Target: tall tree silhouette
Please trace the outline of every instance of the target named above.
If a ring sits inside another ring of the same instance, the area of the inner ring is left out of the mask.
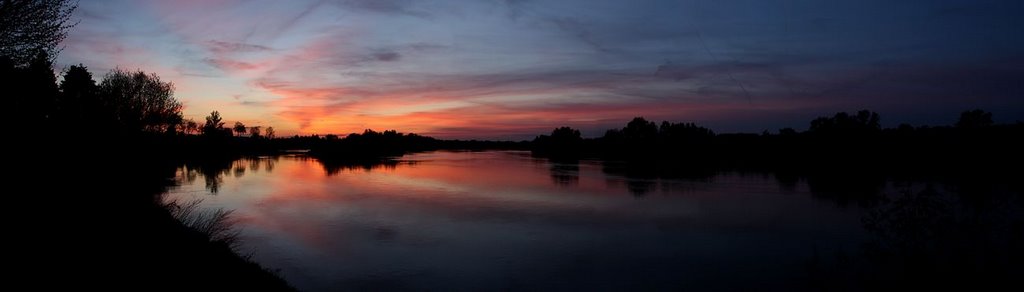
[[[214,111],[209,114],[205,119],[205,123],[202,128],[202,133],[207,136],[215,136],[219,135],[225,131],[223,129],[224,123],[220,114],[218,111]]]
[[[55,76],[52,69],[52,64],[46,52],[38,52],[25,69],[16,69],[15,75],[11,76],[15,102],[16,116],[21,116],[20,120],[30,123],[28,128],[49,126],[52,122],[58,90]]]
[[[65,0],[5,0],[0,2],[0,56],[8,56],[17,66],[25,65],[31,62],[40,53],[44,53],[50,58],[55,57],[60,50],[59,45],[67,36],[67,31],[76,24],[71,21],[72,12],[77,8],[77,1]]]
[[[59,86],[60,92],[58,96],[56,113],[58,120],[62,123],[89,122],[92,117],[92,113],[100,112],[100,103],[97,97],[97,92],[98,88],[93,76],[83,64],[70,66]]]

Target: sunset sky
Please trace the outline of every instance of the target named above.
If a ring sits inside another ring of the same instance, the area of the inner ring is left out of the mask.
[[[1024,1],[956,0],[907,1],[877,0],[726,0],[617,1],[465,0],[453,1],[353,0],[179,0],[173,1],[85,0],[75,14],[80,24],[71,30],[56,69],[82,62],[99,78],[111,68],[141,69],[176,83],[176,96],[185,103],[185,117],[199,120],[216,109],[231,123],[238,119],[249,125],[273,126],[280,135],[360,132],[364,129],[394,129],[445,138],[526,139],[564,125],[582,128],[586,136],[596,136],[637,116],[660,121],[694,122],[722,132],[775,130],[782,127],[805,129],[810,118],[839,111],[871,109],[880,113],[886,127],[905,122],[916,124],[951,124],[961,110],[980,108],[992,111],[999,123],[1024,119]]]

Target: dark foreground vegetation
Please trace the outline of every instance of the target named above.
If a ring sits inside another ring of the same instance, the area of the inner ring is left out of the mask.
[[[3,123],[9,127],[4,136],[7,176],[5,212],[7,252],[8,287],[32,290],[175,290],[291,290],[290,286],[270,271],[250,261],[237,247],[237,236],[230,224],[229,211],[199,210],[194,202],[165,202],[161,195],[172,185],[176,167],[184,161],[214,157],[227,158],[260,148],[258,142],[244,147],[219,135],[219,121],[213,121],[205,138],[186,137],[184,131],[196,129],[194,122],[182,120],[181,103],[174,98],[172,84],[140,71],[113,70],[97,82],[84,65],[64,69],[59,82],[51,61],[73,22],[70,17],[76,6],[72,0],[0,1],[0,99],[6,102]]]
[[[173,183],[172,178],[177,165],[175,158],[159,155],[168,149],[159,145],[159,139],[138,138],[79,143],[73,146],[63,146],[65,140],[36,137],[36,141],[53,143],[29,145],[14,148],[10,188],[23,190],[8,192],[9,221],[13,227],[8,237],[16,254],[12,266],[17,266],[15,281],[25,281],[16,286],[48,290],[80,289],[84,287],[97,287],[132,290],[199,290],[214,289],[237,290],[290,290],[289,286],[273,273],[248,260],[237,248],[229,220],[222,211],[198,210],[189,202],[165,202],[161,196]]]
[[[139,290],[193,290],[198,289],[291,290],[289,286],[272,272],[252,262],[237,247],[229,215],[222,211],[196,209],[192,202],[164,202],[162,195],[172,185],[176,167],[186,161],[219,157],[226,159],[244,153],[226,146],[212,147],[226,141],[214,136],[201,139],[187,138],[175,132],[180,116],[180,104],[172,97],[172,87],[155,76],[139,72],[113,71],[97,84],[83,66],[72,66],[60,83],[56,82],[47,55],[41,53],[27,65],[16,65],[8,58],[0,59],[0,88],[6,88],[4,98],[14,105],[4,117],[8,125],[20,125],[7,132],[9,184],[8,221],[14,223],[9,237],[16,260],[18,286],[36,289],[107,288]]]

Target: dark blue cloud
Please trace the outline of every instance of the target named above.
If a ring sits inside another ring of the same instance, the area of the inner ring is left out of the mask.
[[[462,1],[458,0],[389,0],[217,1],[192,3],[103,0],[82,3],[82,24],[70,35],[65,64],[90,63],[105,69],[127,61],[176,69],[189,96],[218,99],[200,91],[244,93],[253,97],[244,110],[264,108],[266,112],[281,112],[285,102],[264,102],[276,98],[300,104],[303,109],[317,107],[301,103],[312,93],[324,104],[342,104],[359,116],[396,112],[379,99],[407,105],[410,111],[430,111],[431,116],[466,116],[465,104],[509,111],[541,111],[555,116],[583,106],[594,114],[572,111],[578,119],[609,121],[644,115],[673,120],[699,120],[726,131],[755,131],[780,127],[802,127],[806,119],[841,110],[873,109],[882,113],[885,123],[946,124],[961,110],[981,107],[995,112],[997,121],[1024,120],[1024,37],[1024,0],[835,0],[648,0],[644,1],[588,0],[539,1],[529,0]],[[240,88],[211,90],[210,86],[191,86],[193,78],[221,78]],[[496,125],[513,121],[467,121],[465,125]],[[335,111],[325,111],[317,118],[327,120]],[[420,100],[438,100],[434,105]]]

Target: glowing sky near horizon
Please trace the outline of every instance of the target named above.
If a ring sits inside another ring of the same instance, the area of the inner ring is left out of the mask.
[[[580,128],[590,137],[624,124],[633,117],[699,123],[721,132],[774,130],[783,127],[805,128],[808,120],[832,112],[871,109],[881,113],[884,123],[950,124],[961,110],[979,108],[993,111],[998,122],[1024,120],[1024,14],[1024,1],[964,0],[901,1],[859,0],[824,1],[808,0],[541,1],[537,0],[472,1],[334,0],[205,0],[163,1],[87,0],[75,11],[80,24],[71,31],[56,66],[84,63],[99,77],[111,68],[142,69],[177,84],[176,96],[186,104],[185,117],[199,120],[216,109],[230,122],[238,120],[250,125],[273,126],[280,135],[359,132],[365,129],[394,129],[446,138],[528,139],[562,125]]]

